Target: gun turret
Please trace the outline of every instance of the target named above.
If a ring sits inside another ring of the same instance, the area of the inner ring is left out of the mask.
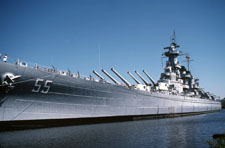
[[[133,80],[138,84],[142,84],[129,72],[127,72],[129,76],[132,76],[130,77],[134,79]]]
[[[104,77],[103,77],[98,73],[94,70],[93,69],[93,73],[102,80],[104,80]]]
[[[153,84],[155,87],[156,83],[155,82],[148,73],[144,70],[143,71],[143,72],[150,80]]]
[[[147,82],[136,70],[135,72],[141,79],[145,84],[145,85],[150,86],[149,82],[148,84]]]
[[[102,72],[107,76],[117,85],[121,84],[109,74],[103,69],[102,68]]]
[[[129,87],[132,85],[118,73],[115,69],[111,68],[111,69],[124,83]]]

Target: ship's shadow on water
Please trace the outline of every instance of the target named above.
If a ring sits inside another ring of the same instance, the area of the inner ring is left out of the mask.
[[[127,147],[134,147],[132,148],[141,147],[188,147],[186,148],[193,147],[209,147],[207,141],[212,139],[212,135],[216,133],[225,133],[225,110],[220,111],[222,112],[218,112],[209,114],[175,118],[159,119],[136,121],[126,122],[108,123],[88,125],[71,126],[67,127],[47,128],[40,129],[19,131],[1,132],[0,135],[0,148],[23,147],[49,147],[60,148],[64,147],[68,148],[81,147],[99,147],[118,147],[122,148]]]

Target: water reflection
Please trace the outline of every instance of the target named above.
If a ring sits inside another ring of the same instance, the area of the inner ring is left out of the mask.
[[[206,141],[211,139],[214,133],[218,133],[225,132],[225,109],[223,111],[211,114],[177,118],[160,119],[128,122],[102,124],[90,125],[76,126],[55,128],[51,128],[21,131],[5,132],[0,132],[0,148],[21,147],[51,147],[60,148],[65,147],[69,148],[80,147],[109,147],[129,147],[133,148],[140,147],[209,147]]]

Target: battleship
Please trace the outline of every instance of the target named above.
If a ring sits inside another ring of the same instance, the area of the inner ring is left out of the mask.
[[[199,81],[191,73],[190,69],[183,66],[179,63],[178,58],[182,53],[177,49],[179,46],[176,42],[174,33],[170,46],[164,48],[163,56],[168,59],[165,68],[158,81],[154,81],[152,77],[144,70],[143,71],[145,78],[137,71],[134,72],[138,75],[138,79],[130,72],[127,74],[135,81],[135,86],[129,82],[113,68],[111,70],[118,78],[116,79],[105,70],[102,70],[104,77],[94,70],[93,72],[98,79],[92,76],[83,78],[80,74],[74,74],[70,72],[62,72],[53,67],[49,69],[40,67],[36,65],[32,67],[26,63],[18,60],[15,64],[4,61],[0,63],[0,124],[5,123],[5,125],[18,122],[27,121],[48,121],[49,124],[53,120],[61,121],[62,119],[68,121],[77,119],[81,123],[87,119],[95,119],[94,121],[105,119],[133,119],[141,117],[170,115],[189,114],[197,113],[198,114],[212,112],[221,110],[221,103],[214,98],[216,97],[200,88]],[[189,66],[190,57],[186,56]],[[113,80],[110,82],[103,77]],[[121,79],[120,83],[117,79]],[[150,79],[147,82],[146,78]]]

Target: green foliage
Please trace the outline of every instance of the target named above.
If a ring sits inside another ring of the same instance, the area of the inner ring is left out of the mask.
[[[222,101],[221,99],[222,104],[222,108],[225,109],[225,97]]]
[[[209,143],[210,148],[225,148],[225,136],[221,137],[215,138],[212,140],[207,141],[208,145]]]

